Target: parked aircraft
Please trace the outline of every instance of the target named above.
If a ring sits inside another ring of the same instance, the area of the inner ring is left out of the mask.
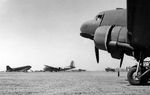
[[[28,65],[29,66],[25,66],[14,68],[9,67],[11,66],[6,66],[6,72],[26,72],[32,67]]]
[[[115,69],[113,68],[108,67],[106,68],[105,69],[106,72],[111,72],[109,71],[114,72],[115,72]]]
[[[71,61],[70,66],[64,67],[65,68],[59,67],[54,67],[46,65],[45,66],[44,71],[56,72],[60,71],[64,71],[69,70],[75,68],[74,61]]]
[[[123,62],[124,54],[134,57],[138,61],[138,65],[133,66],[129,71],[127,76],[128,78],[129,83],[133,85],[143,84],[147,83],[150,77],[150,66],[148,66],[148,67],[144,65],[144,59],[148,57],[150,57],[150,30],[150,10],[149,6],[150,4],[148,0],[127,0],[127,10],[125,9],[119,9],[101,12],[97,15],[94,19],[84,23],[81,27],[80,29],[81,31],[80,35],[83,37],[88,38],[94,41],[95,45],[95,50],[97,62],[99,62],[99,49],[107,51],[111,54],[112,58],[119,59],[121,59],[120,64],[120,68]]]

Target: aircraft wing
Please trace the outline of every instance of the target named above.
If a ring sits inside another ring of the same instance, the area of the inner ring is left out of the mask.
[[[69,67],[67,68],[68,67],[62,69],[62,71],[64,71],[68,70],[73,69],[73,67]]]

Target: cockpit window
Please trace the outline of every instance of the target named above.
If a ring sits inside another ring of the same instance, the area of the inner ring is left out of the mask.
[[[97,15],[96,18],[96,20],[101,20],[103,17],[103,15]]]

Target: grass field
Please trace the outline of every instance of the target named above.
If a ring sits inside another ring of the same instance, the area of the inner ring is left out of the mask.
[[[33,72],[29,73],[15,72],[0,72],[0,95],[150,95],[150,85],[144,86],[133,86],[129,84],[126,78],[126,73],[124,72],[122,72],[120,77],[117,77],[117,74],[113,72],[96,72],[92,71],[94,72],[52,72],[54,73],[48,72]]]

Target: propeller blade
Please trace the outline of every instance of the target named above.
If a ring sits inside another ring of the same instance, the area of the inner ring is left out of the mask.
[[[121,68],[124,56],[124,54],[122,54],[120,64],[120,68]]]
[[[118,78],[120,75],[120,68],[118,68]]]
[[[95,47],[95,52],[97,63],[99,63],[99,52],[98,48]]]
[[[118,78],[120,75],[120,68],[121,68],[124,56],[124,54],[122,54],[120,62],[120,66],[118,70]]]

